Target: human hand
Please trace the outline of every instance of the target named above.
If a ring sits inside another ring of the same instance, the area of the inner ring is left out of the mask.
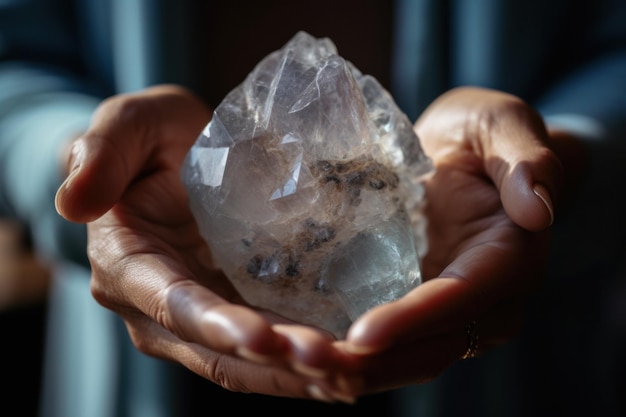
[[[520,329],[525,299],[542,283],[548,253],[549,227],[553,221],[554,203],[560,188],[561,163],[548,146],[548,134],[539,115],[521,100],[503,93],[476,88],[459,88],[448,92],[432,103],[415,125],[425,151],[433,160],[436,170],[426,182],[429,251],[423,260],[422,270],[425,282],[400,300],[374,308],[355,322],[341,348],[355,355],[356,381],[362,380],[352,388],[357,395],[430,380],[466,354],[481,353],[514,337]],[[476,321],[478,352],[468,352],[466,325]]]
[[[221,273],[212,264],[208,247],[200,236],[188,206],[186,193],[179,176],[184,157],[210,118],[210,111],[199,100],[183,89],[171,86],[157,86],[136,94],[120,95],[105,101],[95,113],[89,131],[73,143],[69,164],[70,174],[59,190],[56,202],[59,213],[71,221],[88,223],[88,253],[92,269],[91,289],[96,300],[123,318],[135,347],[146,354],[178,362],[200,375],[230,390],[332,401],[352,401],[337,388],[331,370],[340,370],[341,353],[333,348],[330,335],[288,322],[276,315],[249,307]]]

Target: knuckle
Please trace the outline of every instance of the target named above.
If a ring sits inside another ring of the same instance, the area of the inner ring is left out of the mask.
[[[143,95],[140,93],[129,93],[122,94],[105,99],[97,109],[95,113],[94,118],[106,124],[109,123],[116,126],[121,126],[125,128],[140,129],[146,129],[142,126],[151,126],[154,117],[154,105],[148,96]],[[136,123],[140,121],[143,123]]]
[[[189,342],[189,338],[183,326],[188,325],[188,323],[180,323],[180,320],[176,320],[174,316],[179,316],[182,310],[192,308],[195,304],[190,300],[193,285],[190,281],[183,279],[179,279],[171,282],[161,289],[159,295],[150,299],[155,301],[147,305],[147,314],[155,320],[158,324],[184,341]]]
[[[109,293],[105,289],[105,288],[101,283],[99,279],[99,274],[94,270],[90,283],[90,291],[94,299],[100,304],[105,306],[109,306]]]
[[[138,351],[146,355],[151,356],[158,356],[158,353],[155,347],[156,345],[152,343],[151,338],[145,337],[141,331],[138,331],[138,327],[131,325],[129,320],[126,321],[128,333],[132,343]]]
[[[233,366],[232,359],[220,354],[215,360],[205,364],[203,367],[203,373],[211,380],[225,389],[232,392],[248,393],[251,392],[243,381],[238,377],[239,373],[234,371]]]

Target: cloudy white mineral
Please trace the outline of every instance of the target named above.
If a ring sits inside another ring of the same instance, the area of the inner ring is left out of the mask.
[[[355,319],[370,308],[401,297],[421,282],[420,257],[426,252],[423,179],[432,168],[407,117],[398,108],[389,94],[373,77],[361,74],[352,64],[339,56],[331,40],[315,38],[300,31],[282,48],[263,59],[240,85],[227,95],[188,154],[181,172],[200,231],[213,253],[214,259],[248,302],[277,312],[295,321],[320,327],[341,338]]]

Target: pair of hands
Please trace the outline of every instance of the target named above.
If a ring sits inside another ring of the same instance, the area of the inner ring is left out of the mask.
[[[73,143],[68,167],[70,173],[58,192],[56,202],[59,213],[70,221],[88,223],[88,252],[92,267],[92,293],[98,302],[122,316],[135,346],[146,354],[181,363],[194,372],[230,390],[329,401],[353,402],[358,396],[432,379],[463,355],[467,348],[466,323],[477,320],[480,352],[511,339],[520,328],[524,300],[542,280],[549,239],[547,228],[552,222],[562,167],[554,152],[547,147],[548,134],[539,116],[520,99],[495,91],[472,88],[453,89],[436,100],[419,119],[415,127],[427,155],[433,159],[436,170],[426,182],[429,249],[422,266],[426,282],[399,300],[370,310],[354,323],[345,340],[332,340],[327,333],[288,321],[270,312],[256,309],[246,304],[220,271],[211,264],[209,251],[196,228],[179,175],[182,160],[210,118],[210,110],[189,92],[174,86],[157,86],[138,93],[113,97],[100,106],[87,133]]]

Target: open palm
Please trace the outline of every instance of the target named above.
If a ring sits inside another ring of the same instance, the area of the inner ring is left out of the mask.
[[[428,155],[433,159],[435,171],[426,182],[429,251],[423,260],[422,270],[425,282],[402,299],[379,307],[367,313],[353,325],[343,349],[361,357],[355,366],[364,378],[360,389],[366,392],[382,390],[431,379],[467,352],[468,344],[465,326],[475,321],[477,327],[478,353],[511,339],[519,331],[525,298],[543,281],[549,235],[546,229],[553,221],[552,195],[556,194],[560,163],[546,145],[547,133],[540,119],[531,108],[517,98],[493,91],[473,88],[460,88],[447,93],[434,102],[418,120],[416,130]]]
[[[347,400],[328,383],[327,370],[337,368],[340,355],[332,346],[330,335],[289,322],[270,312],[254,309],[247,305],[222,273],[213,266],[208,247],[202,239],[188,205],[186,192],[179,177],[183,159],[210,117],[210,111],[189,92],[175,86],[157,86],[135,94],[121,95],[105,101],[96,111],[89,131],[74,143],[68,178],[57,194],[57,206],[61,214],[70,220],[88,223],[88,253],[92,269],[91,289],[96,301],[123,317],[134,345],[144,353],[180,363],[202,376],[230,390],[294,397],[312,397],[325,400]]]

